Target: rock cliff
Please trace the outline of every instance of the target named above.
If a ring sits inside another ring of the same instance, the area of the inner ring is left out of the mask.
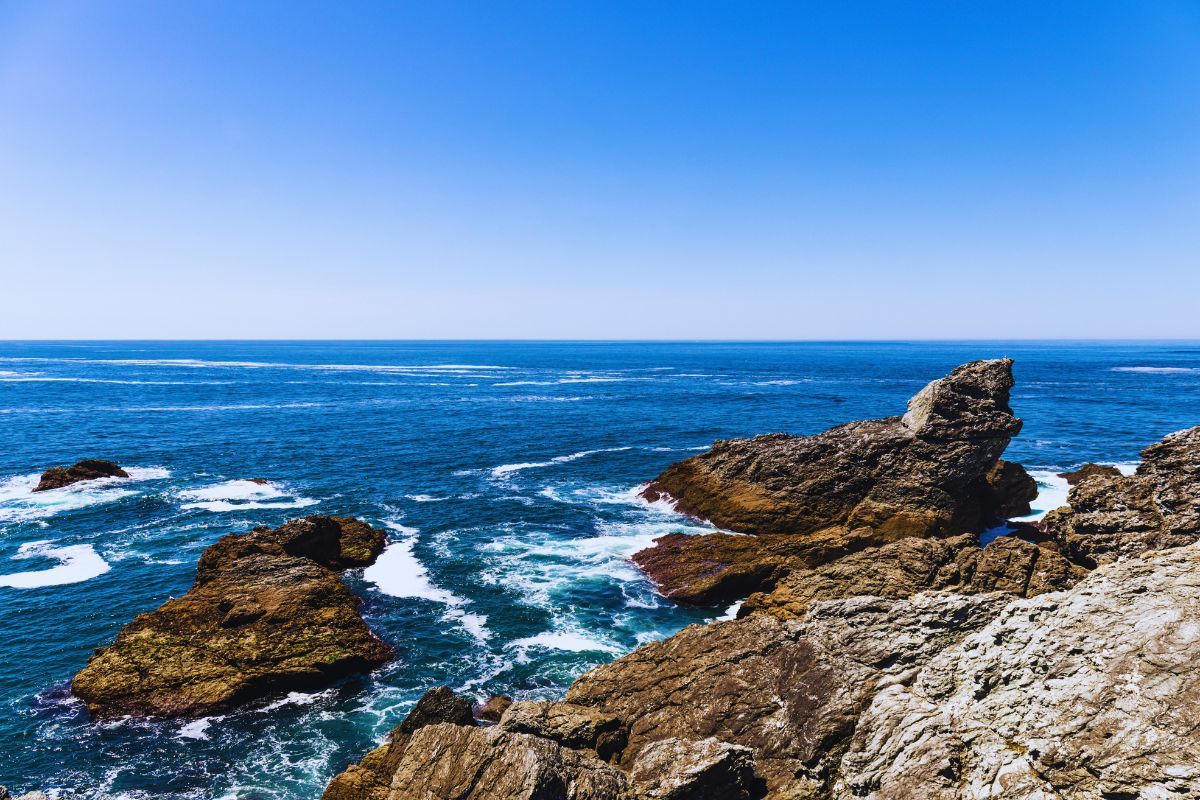
[[[203,716],[275,693],[316,687],[353,672],[368,670],[391,658],[392,650],[372,633],[359,614],[359,600],[339,579],[340,570],[372,564],[385,545],[385,534],[354,518],[311,516],[274,528],[257,528],[248,534],[224,536],[205,551],[199,562],[194,586],[183,596],[169,600],[155,611],[141,614],[121,630],[113,644],[99,649],[71,684],[72,692],[83,700],[94,719],[124,716]]]

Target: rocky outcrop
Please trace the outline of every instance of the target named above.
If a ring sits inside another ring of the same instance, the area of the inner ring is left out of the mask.
[[[359,763],[350,766],[329,784],[322,796],[322,800],[387,800],[394,775],[397,771],[409,741],[414,733],[430,725],[451,725],[471,727],[475,725],[469,701],[443,686],[427,691],[400,724],[390,733],[386,742],[366,755]]]
[[[921,591],[944,590],[965,593],[1002,591],[1026,598],[1068,588],[1086,576],[1087,570],[1071,563],[1053,547],[1042,547],[1013,536],[998,537],[986,547],[977,547],[975,535],[963,535],[946,540],[911,538],[848,556],[838,561],[811,569],[793,569],[768,593],[752,594],[741,607],[740,615],[764,613],[783,618],[800,618],[814,601],[864,595],[893,598],[909,597]]]
[[[1093,566],[1151,551],[1187,545],[1200,539],[1200,426],[1172,434],[1142,451],[1142,461],[1132,476],[1095,471],[1071,488],[1068,506],[1051,512],[1044,520],[1044,529],[1056,539],[1069,558],[1086,566]]]
[[[127,478],[131,475],[114,462],[100,459],[84,459],[69,467],[54,467],[47,470],[41,475],[39,483],[32,491],[37,492],[62,488],[79,482],[101,478],[110,478],[114,477]]]
[[[720,534],[692,538],[668,537],[633,557],[667,596],[684,602],[724,602],[770,586],[794,567],[811,567],[908,537],[935,538],[980,531],[1010,516],[1026,513],[1038,489],[1021,466],[1000,460],[1000,455],[1022,425],[1008,406],[1012,361],[1005,359],[970,363],[931,383],[911,400],[904,417],[849,423],[809,438],[775,434],[715,443],[711,450],[671,466],[643,490],[649,500],[671,497],[678,509],[735,532],[754,534],[754,539]]]
[[[931,592],[897,600],[866,596],[812,602],[801,618],[783,619],[765,614],[690,628],[583,675],[560,703],[537,704],[531,718],[613,719],[626,733],[625,744],[605,762],[590,746],[584,725],[536,724],[523,734],[504,724],[484,729],[438,724],[419,729],[389,772],[388,790],[374,800],[585,798],[596,800],[645,800],[652,797],[768,798],[774,800],[1089,798],[1098,799],[1194,796],[1200,788],[1200,543],[1103,566],[1069,590],[1016,599],[1006,593]],[[333,800],[356,800],[367,795],[345,794]],[[706,790],[709,777],[722,788]]]
[[[997,474],[994,486],[987,480],[1009,441],[1022,426],[1009,407],[1009,392],[1013,384],[1011,359],[972,362],[929,384],[909,402],[905,416],[848,423],[811,437],[771,434],[742,440],[718,441],[709,451],[673,465],[646,487],[647,498],[671,497],[681,511],[707,520],[724,529],[747,533],[809,534],[838,524],[847,528],[872,527],[895,536],[936,536],[972,530],[999,516],[998,506],[1009,506],[1020,499],[995,494],[1013,486],[1012,475]],[[1016,487],[1032,499],[1029,485]]]
[[[505,695],[497,695],[491,697],[484,703],[475,708],[475,715],[477,719],[487,722],[495,723],[499,722],[506,710],[513,705],[513,699]]]
[[[359,614],[360,601],[340,580],[339,571],[372,564],[385,545],[385,533],[349,517],[310,516],[273,529],[260,527],[247,534],[224,536],[201,556],[194,585],[184,596],[170,600],[155,611],[142,614],[120,631],[113,644],[98,650],[71,684],[72,692],[84,701],[94,719],[124,716],[199,716],[221,711],[274,693],[317,687],[353,672],[369,670],[391,658],[392,650],[372,633]]]
[[[1058,473],[1058,477],[1066,479],[1069,486],[1074,486],[1086,479],[1094,476],[1105,477],[1116,477],[1122,474],[1117,467],[1109,465],[1102,465],[1091,463],[1087,463],[1072,471]]]
[[[44,793],[40,791],[35,791],[15,796],[12,795],[6,787],[0,785],[0,800],[49,800],[48,796]]]
[[[859,721],[833,787],[832,798],[971,800],[987,798],[1155,798],[1196,796],[1200,787],[1200,549],[1192,546],[1132,559],[1098,571],[1072,591],[1012,602],[990,624],[929,660],[912,679],[880,687]]]

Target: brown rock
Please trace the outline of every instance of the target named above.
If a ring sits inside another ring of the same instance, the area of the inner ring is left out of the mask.
[[[83,481],[111,477],[129,478],[129,474],[114,462],[100,459],[84,459],[69,467],[54,467],[45,471],[41,476],[39,483],[32,491],[37,492],[61,488]]]
[[[641,800],[752,800],[762,797],[766,785],[755,776],[753,752],[748,748],[709,738],[697,741],[668,738],[643,747],[630,773]]]
[[[409,740],[418,730],[430,725],[444,724],[471,727],[475,725],[469,701],[457,695],[448,687],[443,686],[428,690],[400,724],[389,734],[387,742],[369,753],[358,763],[351,766],[334,778],[322,795],[322,800],[383,800],[387,798],[393,775],[397,770]]]
[[[1024,597],[1069,588],[1087,575],[1086,570],[1072,564],[1056,551],[1011,537],[999,537],[984,548],[978,547],[974,536],[968,534],[946,540],[934,540],[911,537],[877,548],[870,549],[818,567],[794,569],[769,592],[753,594],[742,605],[739,616],[762,613],[785,619],[802,617],[813,602],[864,595],[892,598],[908,597],[920,591],[946,590],[964,593],[1002,591]]]
[[[1058,477],[1065,478],[1070,486],[1074,486],[1086,479],[1094,476],[1105,477],[1114,477],[1122,475],[1120,470],[1114,466],[1087,463],[1075,470],[1066,472],[1058,473]]]
[[[671,466],[648,486],[644,494],[652,500],[667,494],[681,511],[710,521],[722,528],[748,533],[808,534],[837,524],[852,529],[864,525],[887,532],[893,539],[908,535],[948,535],[977,527],[998,517],[997,507],[981,507],[980,500],[989,486],[987,478],[1009,441],[1022,427],[1008,405],[1012,379],[1010,359],[972,362],[933,382],[912,399],[904,417],[849,423],[815,436],[799,437],[779,433],[715,443],[711,450]],[[1011,475],[991,487],[1001,489],[1013,483]]]
[[[1012,361],[1006,359],[968,363],[929,385],[911,400],[904,417],[849,423],[810,438],[776,434],[716,443],[710,451],[671,466],[643,491],[649,500],[670,496],[680,510],[755,538],[715,534],[697,537],[667,536],[632,557],[668,597],[684,602],[723,603],[770,587],[794,568],[815,566],[911,536],[945,537],[964,532],[979,532],[1009,516],[1026,513],[1038,487],[1021,466],[998,458],[1021,424],[1008,407]]]
[[[493,723],[498,723],[506,710],[513,704],[513,699],[505,695],[497,695],[489,698],[486,703],[479,706],[476,710],[475,718]]]
[[[626,733],[620,721],[616,717],[589,708],[561,702],[536,701],[516,702],[505,712],[499,723],[500,728],[517,733],[527,733],[551,740],[571,749],[592,751],[602,759],[609,760],[624,748],[626,741]]]
[[[84,700],[93,718],[125,716],[203,716],[276,693],[319,687],[350,673],[369,670],[389,659],[393,651],[370,631],[358,612],[360,601],[339,579],[338,570],[371,564],[384,547],[385,534],[351,517],[312,516],[271,529],[257,528],[249,534],[225,536],[205,551],[199,562],[195,585],[184,596],[170,600],[155,611],[142,614],[120,631],[114,643],[97,651],[72,683],[72,692]]]
[[[1094,471],[1071,488],[1068,506],[1051,512],[1044,520],[1044,528],[1056,538],[1069,559],[1088,567],[1149,552],[1187,545],[1200,539],[1200,430],[1200,426],[1172,434],[1142,451],[1143,460],[1133,476]]]

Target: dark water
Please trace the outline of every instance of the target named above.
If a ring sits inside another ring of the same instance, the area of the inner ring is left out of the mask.
[[[445,683],[480,697],[499,690],[520,697],[555,696],[576,674],[724,609],[683,609],[657,598],[625,557],[664,532],[702,527],[635,499],[632,488],[713,440],[779,430],[810,434],[847,420],[896,414],[924,383],[966,360],[1007,355],[1017,359],[1014,407],[1027,424],[1008,456],[1042,470],[1090,461],[1131,462],[1143,446],[1174,430],[1200,423],[1200,343],[179,343],[0,343],[0,700],[0,784],[101,797],[312,798],[332,775],[381,739],[426,688]],[[356,514],[390,528],[394,543],[376,570],[349,576],[371,624],[401,651],[400,659],[373,675],[223,717],[196,722],[91,724],[64,688],[72,675],[134,615],[188,589],[201,550],[224,534],[313,512]],[[134,468],[135,479],[30,495],[37,471],[83,457],[107,457]],[[266,477],[269,488],[237,481]]]

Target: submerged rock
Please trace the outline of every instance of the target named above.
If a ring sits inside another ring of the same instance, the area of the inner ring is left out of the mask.
[[[94,479],[114,477],[127,478],[131,476],[117,464],[111,461],[100,459],[84,459],[69,467],[54,467],[47,470],[41,475],[39,482],[33,491],[38,492],[61,488],[80,482]]]
[[[1087,463],[1075,470],[1059,473],[1058,476],[1067,480],[1069,486],[1074,486],[1086,479],[1094,476],[1105,477],[1116,477],[1122,474],[1117,467],[1109,465],[1102,465],[1091,463]]]
[[[1050,512],[1043,521],[1044,529],[1058,540],[1063,550],[1071,560],[1089,567],[1152,551],[1187,545],[1200,539],[1200,430],[1199,426],[1172,434],[1141,451],[1142,461],[1133,475],[1094,472],[1073,486],[1069,495],[1069,506]]]
[[[744,535],[667,536],[632,557],[668,597],[684,602],[724,603],[770,587],[793,569],[809,568],[909,537],[935,538],[980,531],[1011,516],[1027,513],[1037,492],[1036,482],[1018,465],[998,458],[1022,425],[1008,406],[1012,361],[1004,359],[968,363],[929,385],[909,401],[905,416],[846,424],[809,438],[778,434],[716,443],[711,450],[671,466],[643,490],[648,500],[670,497],[680,510]]]
[[[121,630],[113,644],[98,650],[71,683],[72,692],[83,700],[94,719],[124,716],[200,716],[226,710],[251,700],[280,692],[317,688],[345,675],[374,668],[391,657],[392,649],[372,633],[359,614],[360,601],[339,579],[340,570],[372,564],[385,545],[385,533],[350,517],[310,516],[273,529],[260,527],[247,534],[224,536],[201,555],[194,586],[181,597],[172,599],[153,612],[141,614]]]
[[[484,703],[475,708],[475,714],[476,718],[487,722],[495,723],[499,722],[506,710],[513,705],[513,699],[505,695],[497,695],[491,697]]]

